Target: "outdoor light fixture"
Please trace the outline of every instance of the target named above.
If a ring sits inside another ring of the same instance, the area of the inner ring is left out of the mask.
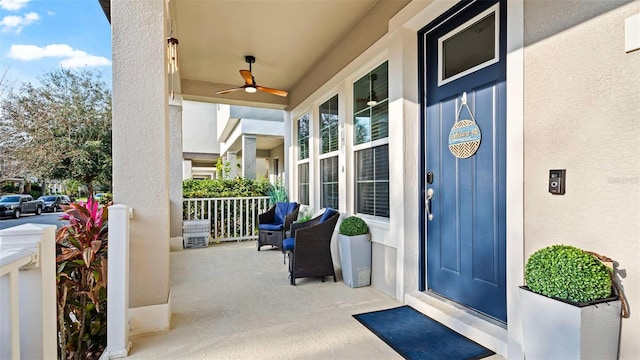
[[[179,43],[178,39],[172,36],[167,38],[167,45],[168,67],[168,73],[173,74],[177,72],[178,68],[178,61],[177,46]]]
[[[377,101],[373,100],[368,100],[370,101],[367,101],[366,105],[369,106],[373,106],[377,105]]]
[[[257,91],[256,87],[252,86],[246,86],[245,88],[245,92],[250,93],[255,93]]]

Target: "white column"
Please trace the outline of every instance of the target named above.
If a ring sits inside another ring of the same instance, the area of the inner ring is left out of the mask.
[[[57,350],[56,261],[55,238],[55,226],[51,225],[31,224],[25,224],[0,231],[0,252],[12,251],[32,254],[32,262],[20,269],[18,279],[18,289],[19,299],[20,355],[21,359],[39,359],[55,357]],[[8,279],[2,277],[0,284],[0,309],[2,309],[2,323],[0,335],[0,358],[5,358],[5,353],[10,336],[6,333],[7,327],[5,323],[8,317],[4,310],[9,308],[5,294],[10,293]]]
[[[108,270],[109,268],[107,291],[107,325],[107,347],[103,356],[109,359],[126,357],[131,347],[129,339],[129,261],[130,257],[129,250],[129,222],[130,210],[129,206],[118,204],[109,207],[108,260]]]
[[[183,176],[183,180],[190,179],[192,179],[192,160],[183,160],[182,162]]]
[[[170,318],[169,303],[169,255],[170,251],[169,198],[169,128],[168,93],[166,59],[166,14],[164,1],[111,1],[113,58],[113,104],[112,117],[113,139],[113,182],[115,203],[128,204],[135,212],[135,216],[131,221],[129,294],[131,307],[143,309],[163,309],[152,315],[157,319],[164,319],[167,324]],[[147,329],[150,317],[135,321],[137,329]],[[136,328],[132,319],[132,332]]]
[[[237,152],[228,151],[226,155],[226,160],[229,164],[230,168],[230,172],[228,176],[232,179],[236,177],[237,173]],[[222,175],[225,176],[225,174]]]
[[[181,96],[176,95],[174,100],[170,101],[169,112],[169,129],[170,173],[169,191],[170,205],[170,236],[175,237],[182,236],[182,219],[183,215],[182,196],[182,155],[183,151],[182,136],[182,101]]]
[[[250,179],[255,179],[257,170],[256,159],[256,137],[252,135],[242,135],[242,167],[243,177]]]

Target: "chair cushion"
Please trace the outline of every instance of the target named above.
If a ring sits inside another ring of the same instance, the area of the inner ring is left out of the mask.
[[[326,208],[325,212],[324,213],[321,218],[320,217],[319,223],[322,223],[328,219],[336,213],[336,210],[335,210],[331,208]]]
[[[283,230],[283,224],[259,224],[258,228],[261,230],[278,231]]]
[[[297,203],[293,202],[277,202],[276,205],[274,220],[274,224],[284,224],[285,220],[285,217],[295,209],[297,205]]]
[[[289,250],[293,250],[294,248],[294,238],[287,238],[283,240],[283,246],[282,250],[284,251]]]

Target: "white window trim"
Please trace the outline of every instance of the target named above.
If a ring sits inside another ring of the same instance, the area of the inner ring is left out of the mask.
[[[385,145],[389,144],[389,138],[387,135],[387,137],[380,139],[375,140],[356,145],[353,145],[353,151],[354,153],[358,151],[370,148],[379,147],[377,146]]]
[[[305,161],[309,161],[311,157],[311,144],[313,135],[311,129],[312,121],[311,112],[306,112],[296,118],[295,123],[295,134],[296,154],[295,152],[296,159],[296,163],[300,163]],[[307,116],[308,126],[309,130],[309,134],[307,138],[307,142],[308,152],[309,152],[308,157],[304,159],[300,159],[300,148],[299,125],[299,121],[305,116]]]
[[[373,66],[367,67],[368,71],[363,71],[358,75],[348,79],[350,85],[351,107],[349,110],[350,115],[351,135],[348,140],[351,145],[351,156],[350,160],[353,171],[351,180],[353,193],[351,201],[352,201],[351,207],[354,213],[372,224],[377,224],[382,225],[382,228],[387,229],[390,223],[391,213],[391,205],[389,217],[376,216],[357,212],[357,194],[356,153],[362,150],[369,149],[384,145],[389,145],[389,134],[383,138],[358,144],[355,143],[353,127],[355,126],[355,122],[354,117],[372,107],[363,109],[356,113],[353,108],[354,99],[355,95],[353,89],[354,84],[363,77],[366,76],[386,62],[388,64],[389,60],[385,52],[385,57],[375,62]],[[389,178],[389,189],[391,189],[391,175]],[[389,98],[387,97],[386,101],[389,107]],[[389,118],[387,124],[389,126]]]
[[[499,62],[500,42],[499,43],[500,27],[499,2],[481,13],[446,34],[438,39],[438,87],[472,73],[478,70]],[[494,56],[493,58],[464,71],[446,79],[443,79],[443,45],[445,41],[470,27],[483,18],[491,14],[491,13],[495,13],[495,27]]]
[[[318,111],[318,159],[320,160],[325,158],[329,155],[335,153],[339,153],[342,147],[340,135],[340,124],[341,124],[339,111],[340,105],[340,98],[343,97],[337,89],[333,94],[315,106]],[[337,102],[338,120],[336,124],[337,128],[338,149],[327,153],[322,154],[322,132],[323,128],[321,125],[321,120],[322,114],[320,111],[320,107],[327,102],[335,97],[337,97]]]
[[[389,223],[391,216],[391,204],[389,204],[389,217],[378,216],[357,212],[357,182],[356,166],[357,168],[356,159],[356,152],[363,150],[374,148],[380,146],[389,144],[388,137],[380,139],[374,141],[361,144],[353,147],[352,166],[354,170],[353,183],[353,209],[354,213],[362,218],[383,223]],[[389,196],[391,192],[391,173],[389,179]]]
[[[305,111],[295,118],[294,122],[295,124],[294,130],[295,148],[294,154],[296,161],[295,159],[294,181],[295,197],[299,203],[300,201],[300,174],[299,165],[308,164],[309,168],[308,179],[309,177],[308,186],[308,194],[309,198],[307,202],[312,203],[312,183],[311,179],[312,173],[312,165],[311,161],[312,155],[312,141],[314,135],[312,129],[313,119],[311,111]],[[308,138],[307,136],[308,157],[304,159],[299,159],[300,154],[299,121],[305,116],[307,117],[309,133]]]
[[[319,200],[322,205],[322,196],[323,191],[322,187],[324,183],[322,180],[322,168],[321,164],[323,160],[331,158],[336,157],[338,161],[337,163],[338,169],[337,168],[338,174],[338,182],[337,180],[338,188],[338,194],[340,194],[340,181],[341,183],[340,174],[340,155],[339,151],[334,151],[329,153],[323,154],[318,157],[319,170],[318,172]],[[338,210],[340,209],[340,205],[338,200],[338,206],[334,209]]]

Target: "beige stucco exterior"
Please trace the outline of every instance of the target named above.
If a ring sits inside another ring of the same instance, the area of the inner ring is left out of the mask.
[[[218,128],[217,105],[210,103],[184,100],[183,103],[183,151],[191,153],[216,154],[220,154],[220,145],[217,139]]]
[[[624,52],[624,20],[640,11],[639,1],[546,1],[530,0],[508,2],[507,109],[507,268],[508,328],[494,325],[467,313],[454,312],[439,300],[418,293],[420,224],[419,183],[420,152],[417,31],[454,5],[455,1],[413,1],[389,21],[388,32],[316,90],[304,90],[305,98],[294,98],[285,118],[284,152],[276,154],[287,167],[287,184],[292,200],[297,200],[297,173],[296,118],[310,112],[312,120],[310,154],[318,153],[318,106],[335,94],[339,94],[340,137],[352,138],[353,82],[386,60],[389,64],[390,219],[365,217],[371,228],[373,247],[373,286],[393,297],[434,313],[443,309],[444,323],[509,358],[522,358],[517,286],[523,283],[524,260],[537,249],[551,244],[564,243],[599,252],[616,260],[624,278],[620,278],[633,315],[622,321],[620,359],[634,359],[640,354],[640,322],[632,310],[640,299],[640,142],[636,136],[640,131],[640,51]],[[131,307],[168,304],[169,282],[167,191],[168,187],[168,116],[162,42],[163,31],[161,2],[113,2],[114,62],[114,200],[133,206],[134,214],[131,225]],[[346,140],[339,151],[340,212],[354,214],[354,162],[352,141]],[[567,169],[567,192],[561,197],[547,192],[549,169]],[[319,157],[313,155],[309,162],[312,182],[310,191],[311,207],[319,208]],[[315,69],[324,69],[322,60]]]
[[[525,140],[525,258],[541,247],[560,243],[572,245],[612,257],[626,276],[620,279],[633,310],[640,300],[640,162],[640,121],[640,51],[624,53],[624,19],[640,12],[640,2],[526,1],[525,6],[524,92]],[[640,316],[622,320],[621,359],[637,358],[640,353]],[[558,168],[567,170],[566,195],[554,196],[547,192],[549,170]]]
[[[130,205],[134,211],[130,226],[130,306],[134,308],[168,303],[169,291],[169,186],[168,88],[165,70],[165,24],[163,19],[164,5],[162,1],[113,1],[111,5],[113,50],[113,167],[114,202]]]

